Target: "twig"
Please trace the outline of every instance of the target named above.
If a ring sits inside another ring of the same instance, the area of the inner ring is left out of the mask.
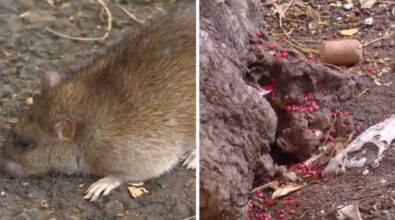
[[[103,1],[104,0],[97,0],[98,3],[102,6],[105,11],[107,15],[107,26],[105,34],[101,37],[78,37],[72,36],[58,32],[48,27],[45,27],[45,31],[46,30],[51,33],[60,37],[72,40],[81,41],[102,41],[108,38],[112,28],[112,15],[108,7]]]
[[[377,42],[383,40],[390,38],[393,34],[394,33],[385,33],[383,36],[370,41],[362,45],[364,47],[368,46],[369,45]]]
[[[308,52],[312,52],[317,54],[320,53],[316,50],[308,48],[305,47],[292,38],[288,32],[284,29],[283,24],[283,17],[285,17],[285,14],[290,7],[294,2],[296,0],[291,0],[290,2],[282,12],[279,12],[279,25],[283,32],[286,36],[292,43],[288,43],[291,44],[289,45],[300,51],[305,53]]]
[[[275,181],[270,182],[263,185],[257,187],[252,190],[251,193],[252,194],[258,191],[259,190],[265,189],[268,188],[273,188],[273,187],[278,185],[278,181],[275,180]]]
[[[183,219],[184,220],[192,220],[196,219],[196,216],[194,215],[192,216],[190,216]]]
[[[297,49],[302,52],[305,53],[311,52],[312,53],[319,54],[319,51],[317,50],[304,47],[299,44],[299,45],[291,43],[288,43],[290,46],[295,48],[296,49]]]
[[[377,3],[388,4],[395,4],[395,2],[391,1],[382,1]]]
[[[338,69],[340,71],[344,70],[340,67],[332,64],[326,63],[324,63],[325,66],[332,67]]]
[[[331,130],[332,130],[337,120],[337,111],[334,117],[334,119],[329,129],[325,135],[325,139],[322,145],[323,146],[325,146],[329,138]]]
[[[316,43],[317,44],[321,42],[322,41],[317,40],[313,40],[307,39],[305,40],[301,39],[303,40],[298,40],[300,41],[308,43]]]
[[[283,11],[282,13],[279,13],[279,22],[280,26],[284,33],[286,33],[285,29],[284,31],[282,20],[285,15],[285,14],[290,7],[294,2],[296,0],[291,0],[291,1]]]
[[[141,24],[142,24],[146,21],[137,18],[134,14],[130,12],[122,6],[120,5],[117,6],[128,16],[133,20]]]
[[[371,89],[368,88],[364,89],[359,95],[358,93],[357,100],[359,99],[359,98],[370,90]]]

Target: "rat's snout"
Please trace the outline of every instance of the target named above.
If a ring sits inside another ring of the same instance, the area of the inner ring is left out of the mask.
[[[10,159],[9,158],[7,155],[8,152],[4,145],[3,148],[0,154],[0,173],[4,174],[8,176],[15,177],[26,176],[30,174],[30,171],[19,164],[15,162]]]
[[[25,168],[19,164],[10,160],[10,159],[5,158],[2,156],[0,156],[0,173],[4,174],[8,176],[15,177],[19,177],[29,175],[30,172]]]

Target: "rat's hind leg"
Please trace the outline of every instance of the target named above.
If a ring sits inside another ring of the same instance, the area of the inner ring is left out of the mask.
[[[189,151],[184,160],[182,165],[188,169],[196,169],[196,148],[195,148],[190,151]]]
[[[92,202],[98,199],[103,192],[103,196],[107,195],[112,190],[116,188],[121,185],[124,181],[124,178],[121,177],[116,175],[109,175],[105,177],[92,184],[86,191],[86,195],[82,198],[89,200]]]

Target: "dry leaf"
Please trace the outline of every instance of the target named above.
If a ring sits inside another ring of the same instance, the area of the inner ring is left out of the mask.
[[[362,9],[370,8],[375,4],[377,0],[360,0],[360,4]]]
[[[144,185],[144,182],[129,182],[128,185],[135,187],[140,187]]]
[[[351,28],[353,29],[349,29],[340,31],[340,34],[344,36],[351,36],[357,33],[358,33],[359,29],[360,28]]]
[[[25,104],[29,106],[33,104],[33,99],[34,98],[30,97],[25,101]]]
[[[273,199],[284,196],[288,194],[298,190],[305,186],[306,185],[300,185],[292,182],[285,185],[281,186],[274,191],[272,195],[272,197]]]
[[[132,186],[128,187],[129,194],[134,198],[137,198],[145,194],[149,193],[149,191],[144,187],[137,187]]]
[[[16,117],[11,117],[7,119],[8,122],[12,124],[16,124],[18,122],[18,118]]]

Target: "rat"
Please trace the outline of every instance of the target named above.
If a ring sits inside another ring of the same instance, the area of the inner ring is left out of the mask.
[[[34,104],[19,119],[10,132],[3,146],[0,158],[0,171],[10,176],[18,177],[57,172],[69,174],[93,175],[103,177],[86,189],[84,199],[94,201],[128,181],[141,182],[157,177],[170,170],[180,162],[188,169],[196,169],[195,119],[196,109],[196,41],[194,9],[185,9],[156,20],[138,32],[127,36],[119,43],[113,46],[106,54],[99,57],[85,67],[66,75],[55,72],[43,73],[41,79],[41,92],[34,99]]]

